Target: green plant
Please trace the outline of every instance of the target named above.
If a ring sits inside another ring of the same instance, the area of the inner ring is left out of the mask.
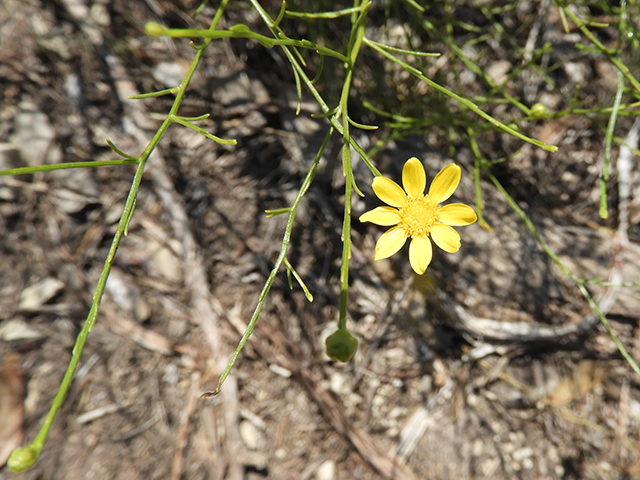
[[[638,102],[622,103],[623,94],[637,98],[640,86],[622,59],[623,39],[632,28],[626,21],[626,3],[621,4],[618,49],[606,48],[591,32],[602,25],[581,20],[567,5],[558,2],[559,11],[574,22],[594,47],[580,47],[603,54],[618,70],[618,89],[612,106],[580,108],[577,93],[567,110],[549,112],[535,104],[530,108],[506,90],[506,82],[528,68],[538,68],[535,62],[550,51],[548,46],[523,53],[524,63],[499,84],[484,72],[453,41],[450,28],[440,29],[421,6],[409,0],[406,6],[415,32],[437,38],[450,49],[456,63],[451,69],[458,75],[462,69],[475,72],[490,88],[483,96],[467,98],[426,75],[426,64],[414,65],[435,56],[410,47],[401,48],[373,40],[365,34],[371,2],[355,1],[354,7],[331,12],[311,13],[288,11],[284,2],[278,14],[270,15],[257,0],[250,2],[272,36],[260,34],[241,24],[225,29],[217,29],[229,1],[222,1],[208,29],[170,29],[150,22],[145,29],[149,35],[197,38],[200,44],[192,43],[195,54],[186,75],[178,87],[131,97],[137,100],[166,95],[175,95],[174,103],[148,146],[138,155],[126,154],[109,142],[110,148],[123,159],[103,162],[70,163],[5,170],[2,176],[49,171],[57,169],[137,164],[130,191],[93,297],[93,303],[82,331],[78,337],[68,369],[40,433],[30,446],[16,450],[8,463],[14,471],[22,471],[33,465],[42,449],[50,428],[69,389],[85,343],[98,315],[103,294],[118,246],[127,232],[134,210],[144,170],[149,156],[172,124],[191,129],[220,144],[235,145],[235,140],[218,138],[196,124],[208,116],[186,117],[178,115],[178,110],[204,52],[211,41],[222,38],[233,38],[257,42],[265,48],[279,48],[291,67],[300,99],[303,87],[316,100],[327,122],[326,135],[291,206],[267,211],[267,216],[288,215],[280,252],[264,284],[252,317],[215,390],[204,395],[214,395],[219,391],[255,326],[275,278],[284,266],[290,282],[295,278],[310,302],[314,298],[287,256],[297,211],[303,197],[312,184],[318,164],[332,137],[339,136],[342,146],[342,170],[345,180],[342,238],[343,246],[340,276],[340,313],[338,327],[339,340],[347,339],[347,348],[331,356],[341,361],[351,359],[358,344],[347,328],[347,309],[353,192],[362,195],[354,175],[351,148],[359,155],[375,177],[382,176],[373,160],[376,150],[394,140],[434,129],[439,122],[442,131],[466,144],[473,153],[475,163],[476,209],[480,224],[489,228],[482,215],[483,206],[481,178],[489,179],[523,221],[542,249],[577,286],[591,309],[600,319],[633,369],[640,377],[640,370],[613,332],[585,286],[594,280],[581,278],[567,269],[538,233],[533,223],[492,172],[492,167],[507,162],[510,158],[489,159],[481,149],[478,139],[484,134],[505,132],[514,138],[551,152],[558,148],[520,133],[516,125],[532,120],[555,119],[574,114],[608,117],[606,131],[607,150],[602,175],[601,217],[608,216],[606,189],[612,143],[625,143],[613,135],[618,115],[635,115]],[[362,106],[387,120],[374,148],[367,153],[354,138],[351,129],[372,130],[377,128],[352,119],[353,85],[360,64],[358,60],[365,49],[397,72],[408,73],[414,82],[424,84],[436,93],[420,103],[420,109],[431,101],[431,115],[416,116],[416,107],[409,105],[390,112],[393,106],[362,102]],[[321,22],[327,19],[348,18],[350,26],[348,43],[344,49],[326,47],[320,41],[300,40],[288,36],[280,24],[287,17],[307,21]],[[325,57],[340,62],[342,79],[338,100],[331,103],[315,85],[321,75]],[[490,106],[507,103],[522,115],[503,122],[486,112]],[[480,7],[492,27],[498,31],[502,27],[496,18],[499,8]],[[318,70],[312,79],[302,51],[318,56]],[[458,21],[449,11],[450,17],[444,19],[450,27],[472,28]],[[450,109],[443,99],[454,102],[458,110]],[[414,40],[414,35],[407,31],[408,44]],[[539,72],[551,83],[546,71]],[[481,34],[472,41],[481,42]]]

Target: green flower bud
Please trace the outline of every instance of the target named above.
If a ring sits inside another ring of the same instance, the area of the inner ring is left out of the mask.
[[[358,342],[356,338],[352,336],[348,330],[344,329],[339,329],[329,336],[325,341],[326,353],[332,360],[342,362],[347,362],[352,359],[356,352],[358,347]]]
[[[531,116],[535,118],[539,118],[547,113],[547,109],[546,106],[541,103],[536,103],[531,107],[530,112]]]
[[[166,30],[166,28],[159,24],[155,22],[148,22],[145,26],[145,30],[148,35],[153,36],[160,36],[164,34]]]
[[[24,471],[32,467],[38,458],[38,454],[36,453],[35,449],[30,446],[28,447],[23,447],[15,449],[10,455],[7,461],[7,465],[12,472],[17,473]]]

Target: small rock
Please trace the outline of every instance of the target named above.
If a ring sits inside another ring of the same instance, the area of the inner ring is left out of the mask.
[[[175,283],[179,283],[182,279],[182,264],[179,258],[174,253],[172,249],[152,237],[148,242],[148,250],[151,256],[151,265],[153,270],[169,281]]]
[[[90,16],[93,21],[98,25],[102,27],[110,27],[111,21],[108,10],[106,6],[100,3],[94,3],[91,7],[90,12]]]
[[[459,76],[461,85],[470,85],[474,83],[475,83],[477,78],[475,73],[470,70],[466,69],[461,71]],[[505,75],[504,79],[505,81],[507,77]]]
[[[137,321],[142,322],[148,319],[150,315],[150,308],[142,296],[140,290],[130,277],[121,270],[114,268],[111,273],[105,289],[111,296],[114,302],[118,307],[122,314],[136,319]]]
[[[493,477],[500,465],[500,458],[488,458],[481,461],[479,467],[479,471],[483,476],[488,477]]]
[[[82,438],[83,445],[89,448],[93,449],[98,443],[100,439],[96,434],[92,433],[88,433],[87,435]]]
[[[19,308],[23,310],[35,310],[50,300],[60,292],[64,287],[64,282],[52,277],[47,277],[37,283],[26,288],[20,293]]]
[[[180,379],[180,373],[178,367],[173,363],[171,363],[166,366],[163,377],[162,376],[162,381],[172,386],[177,386]]]
[[[254,424],[247,420],[243,420],[239,426],[240,435],[246,447],[250,450],[258,450],[263,449],[266,443],[266,439],[264,435]]]
[[[98,203],[100,192],[91,170],[87,169],[72,169],[64,171],[61,175],[61,185],[65,192],[64,195],[68,197],[74,196],[78,198],[78,202],[82,204],[83,208],[89,203],[94,204]]]
[[[319,466],[315,473],[316,480],[334,480],[335,476],[335,462],[332,460],[327,460]]]
[[[640,423],[640,402],[636,400],[631,399],[629,403],[629,407],[630,417],[631,418],[633,419],[635,423]]]
[[[529,447],[524,447],[513,451],[512,455],[511,455],[513,459],[519,462],[521,462],[525,459],[532,457],[534,454],[533,450]]]
[[[572,82],[576,84],[584,84],[585,80],[589,74],[587,65],[584,63],[568,62],[563,63],[563,69]]]
[[[331,374],[329,381],[329,390],[338,395],[343,395],[349,393],[350,389],[346,378],[341,372],[336,371]]]
[[[0,338],[7,342],[27,340],[39,340],[45,337],[41,332],[31,327],[25,322],[21,320],[9,320],[0,330]]]
[[[291,371],[277,364],[271,364],[270,363],[269,368],[272,372],[285,378],[287,378],[291,377],[292,373]]]
[[[471,445],[470,452],[473,457],[479,457],[483,454],[484,450],[484,443],[482,439],[476,439],[471,442]]]
[[[70,215],[77,213],[83,210],[88,204],[87,200],[83,195],[67,189],[62,188],[54,191],[54,203],[59,210]]]
[[[243,71],[236,71],[225,76],[215,77],[211,79],[211,88],[216,101],[225,106],[236,106],[248,103],[263,104],[269,102],[269,96],[267,91],[263,84],[257,79],[252,79]]]
[[[15,135],[12,140],[20,150],[22,158],[31,166],[35,166],[57,162],[62,155],[57,148],[57,155],[53,144],[55,136],[55,132],[49,121],[48,117],[42,112],[38,110],[36,106],[28,102],[21,102],[19,110],[15,117],[14,123]]]
[[[604,88],[608,88],[615,91],[618,81],[618,70],[616,66],[608,60],[603,60],[595,62],[595,66],[597,73],[597,77],[599,82]]]
[[[70,73],[66,78],[64,84],[64,90],[66,94],[71,101],[73,105],[77,108],[81,105],[82,101],[82,88],[79,77],[74,73]]]
[[[175,88],[180,84],[184,77],[186,72],[183,66],[176,62],[160,62],[154,69],[152,73],[154,79],[167,88]]]
[[[500,85],[504,83],[508,78],[508,74],[512,67],[511,61],[507,60],[500,60],[494,62],[490,64],[486,70],[486,73],[491,79],[495,84]]]

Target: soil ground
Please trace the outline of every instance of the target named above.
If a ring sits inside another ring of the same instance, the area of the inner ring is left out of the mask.
[[[389,260],[373,263],[373,249],[382,229],[354,223],[349,325],[361,344],[353,363],[335,364],[324,355],[323,340],[337,326],[343,191],[339,137],[331,144],[298,214],[289,257],[315,297],[310,304],[297,284],[291,291],[282,272],[277,278],[256,329],[218,397],[199,399],[200,393],[213,389],[255,306],[261,287],[277,256],[286,218],[266,218],[263,211],[290,205],[327,129],[311,99],[305,97],[301,114],[296,116],[295,85],[279,54],[251,42],[225,40],[212,43],[184,101],[181,115],[213,114],[200,125],[222,138],[237,138],[238,146],[219,146],[189,130],[173,125],[149,161],[130,229],[118,252],[98,321],[88,339],[74,383],[36,466],[18,477],[3,467],[0,479],[293,479],[640,479],[640,383],[574,285],[547,256],[487,177],[482,180],[486,219],[495,232],[474,225],[461,230],[463,246],[456,256],[437,251],[425,277],[412,274],[405,251]],[[112,159],[105,137],[126,152],[138,154],[151,138],[173,98],[127,101],[126,95],[171,87],[179,82],[194,53],[186,41],[146,37],[142,26],[151,19],[172,26],[190,26],[191,1],[4,0],[0,6],[0,168],[49,163]],[[57,390],[86,315],[133,176],[133,165],[0,178],[0,351],[3,355],[0,373],[0,452],[24,435],[23,445],[33,440]],[[505,135],[490,132],[478,137],[482,150],[513,157],[492,170],[563,262],[581,277],[635,282],[640,278],[640,180],[636,162],[625,183],[632,191],[629,205],[618,206],[617,143],[609,186],[611,218],[598,217],[598,193],[607,117],[574,115],[523,124],[524,133],[561,147],[553,156]],[[617,75],[606,58],[567,47],[579,33],[565,33],[550,2],[519,2],[499,20],[515,42],[527,42],[526,33],[514,27],[522,19],[542,19],[555,49],[550,61],[558,90],[545,91],[543,80],[515,78],[504,86],[509,93],[560,109],[579,83],[583,102],[611,106]],[[464,170],[456,200],[474,205],[473,156],[467,145],[416,134],[387,144],[374,157],[379,170],[398,181],[404,160],[414,155],[424,161],[429,179],[453,158]],[[589,287],[632,357],[640,359],[637,289]],[[361,162],[354,167],[365,196],[353,206],[355,216],[379,204],[368,186],[371,176]],[[495,76],[515,68],[518,62],[491,50],[477,61]],[[232,8],[223,26],[241,22],[265,31],[245,6]],[[633,128],[633,118],[622,117],[615,133],[624,139]],[[374,133],[357,133],[359,143],[374,145]],[[465,76],[470,96],[481,79]],[[470,7],[459,14],[477,20],[479,10]],[[447,81],[446,60],[433,71]],[[628,229],[620,230],[620,211],[628,215]],[[500,104],[489,107],[498,118],[506,112]],[[604,28],[602,38],[613,42],[614,34]]]

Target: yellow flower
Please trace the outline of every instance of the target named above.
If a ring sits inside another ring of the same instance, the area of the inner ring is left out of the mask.
[[[365,213],[358,219],[362,222],[370,222],[383,226],[394,226],[381,236],[376,245],[375,260],[387,258],[398,252],[406,242],[407,238],[411,238],[409,253],[410,264],[416,273],[423,275],[432,259],[432,248],[429,236],[437,246],[450,253],[457,252],[461,245],[459,234],[450,226],[464,226],[474,223],[477,219],[474,209],[464,204],[456,203],[443,206],[438,205],[451,196],[459,184],[461,176],[461,168],[454,164],[447,165],[435,177],[429,189],[428,194],[424,195],[426,184],[425,171],[419,159],[413,157],[405,163],[402,174],[403,189],[392,180],[381,176],[374,178],[372,185],[374,192],[378,198],[390,206],[382,206]]]

